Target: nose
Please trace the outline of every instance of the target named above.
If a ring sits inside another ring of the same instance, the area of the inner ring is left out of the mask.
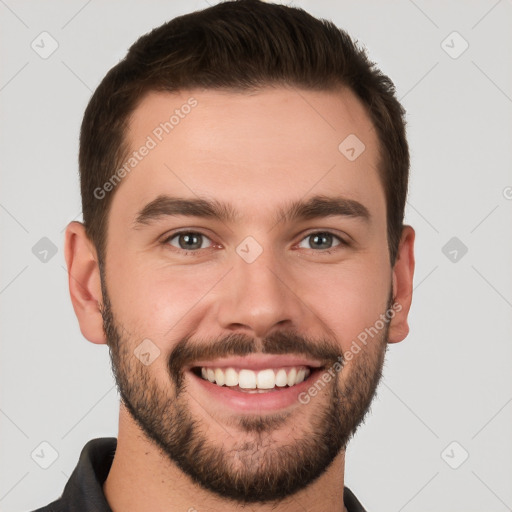
[[[294,280],[291,274],[271,251],[264,251],[256,260],[249,263],[235,253],[233,269],[224,283],[222,289],[217,297],[217,320],[223,330],[242,331],[253,337],[263,338],[278,326],[282,327],[299,329],[299,322],[303,322],[311,313],[294,290]]]

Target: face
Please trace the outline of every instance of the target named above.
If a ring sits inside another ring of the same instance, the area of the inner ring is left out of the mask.
[[[273,501],[295,493],[317,479],[339,456],[368,409],[380,377],[392,314],[392,275],[387,244],[385,198],[377,167],[379,159],[377,134],[361,105],[351,92],[317,92],[267,88],[253,94],[197,90],[173,94],[153,93],[145,98],[132,117],[127,138],[131,150],[139,151],[136,163],[116,187],[109,215],[107,249],[102,275],[103,321],[122,402],[144,433],[158,445],[167,458],[206,489],[241,502]],[[357,158],[340,143],[353,133],[365,146]]]

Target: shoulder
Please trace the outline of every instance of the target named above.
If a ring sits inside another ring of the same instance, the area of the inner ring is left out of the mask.
[[[31,512],[65,512],[64,506],[62,501],[59,497],[59,499],[45,506]]]

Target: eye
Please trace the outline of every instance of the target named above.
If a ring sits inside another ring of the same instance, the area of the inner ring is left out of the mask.
[[[187,231],[176,233],[168,237],[164,242],[165,244],[169,244],[176,248],[181,249],[187,251],[195,251],[195,250],[208,248],[212,246],[211,240],[203,234],[197,232]],[[209,242],[205,245],[206,240]]]
[[[308,235],[300,242],[299,247],[304,248],[308,248],[324,250],[328,250],[340,245],[346,245],[346,243],[339,237],[329,232],[315,232]],[[309,244],[309,247],[302,244]]]

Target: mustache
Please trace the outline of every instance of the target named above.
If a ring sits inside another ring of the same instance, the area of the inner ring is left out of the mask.
[[[199,340],[191,341],[191,336],[182,339],[176,344],[169,357],[169,371],[177,383],[181,383],[184,367],[189,366],[199,360],[212,360],[232,356],[245,356],[258,353],[263,354],[286,355],[293,354],[321,361],[323,366],[331,365],[338,361],[343,363],[343,355],[336,343],[326,339],[315,339],[304,336],[294,331],[278,331],[260,340],[241,333],[233,333],[216,340]]]

